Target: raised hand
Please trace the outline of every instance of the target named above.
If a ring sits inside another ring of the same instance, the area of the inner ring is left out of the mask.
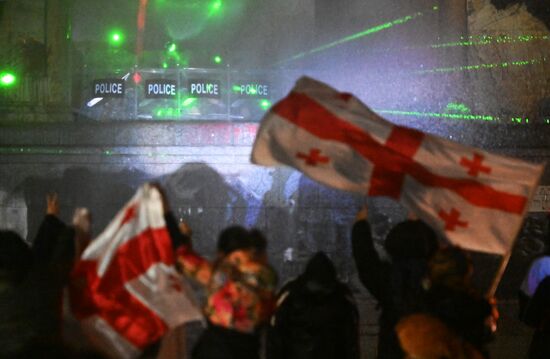
[[[356,215],[355,220],[357,222],[362,220],[366,220],[368,216],[368,209],[366,205],[364,205],[361,209]]]
[[[78,233],[89,234],[91,229],[91,214],[87,208],[76,208],[74,213],[72,222],[75,229]]]
[[[163,208],[164,213],[166,213],[170,211],[170,206],[168,202],[166,194],[164,190],[161,185],[157,182],[154,182],[150,183],[151,187],[157,189],[161,196],[161,197]]]
[[[47,194],[46,199],[47,204],[46,213],[47,215],[51,215],[58,216],[59,214],[59,209],[58,194],[54,192],[55,193],[51,193]]]
[[[180,222],[178,226],[181,233],[191,238],[192,236],[192,231],[191,227],[185,222],[181,221]]]

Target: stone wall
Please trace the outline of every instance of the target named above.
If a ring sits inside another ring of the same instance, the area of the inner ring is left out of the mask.
[[[469,74],[472,87],[472,102],[476,104],[478,112],[499,113],[513,117],[529,118],[533,122],[550,116],[549,110],[544,108],[550,100],[550,30],[539,20],[531,15],[523,4],[514,5],[499,11],[491,4],[490,0],[469,0],[468,5],[469,16],[468,29],[471,39],[464,39],[473,43],[469,48],[469,66],[482,65],[486,66],[479,69],[473,69]]]

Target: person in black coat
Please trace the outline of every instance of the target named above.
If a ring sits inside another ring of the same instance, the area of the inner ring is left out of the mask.
[[[335,268],[330,259],[322,252],[318,252],[309,261],[303,274],[283,287],[278,297],[278,306],[268,329],[267,342],[267,359],[334,359],[338,358],[351,359],[359,359],[359,351],[358,312],[351,293],[346,285],[338,281]]]
[[[30,341],[31,335],[28,330],[30,321],[25,309],[20,305],[21,297],[19,294],[21,285],[25,280],[32,265],[32,253],[30,248],[19,235],[12,231],[1,230],[0,235],[0,343],[0,358],[12,356],[23,348],[28,341]]]
[[[543,255],[535,259],[532,263],[519,291],[520,319],[529,326],[535,329],[529,350],[528,359],[550,358],[550,241],[547,237],[547,247]]]
[[[546,276],[539,284],[533,296],[530,300],[526,307],[524,315],[524,322],[535,328],[535,331],[530,345],[528,359],[535,359],[550,358],[550,276]]]
[[[374,247],[370,224],[367,220],[368,211],[366,207],[358,213],[352,229],[352,250],[359,278],[367,290],[373,295],[381,309],[379,321],[379,332],[377,358],[382,359],[399,359],[404,357],[395,332],[395,325],[403,316],[423,310],[425,291],[422,286],[422,282],[427,273],[428,260],[435,252],[439,246],[436,234],[428,225],[419,220],[408,220],[400,223],[392,228],[385,239],[384,246],[390,257],[390,261],[383,260]]]
[[[535,329],[529,350],[528,359],[550,358],[550,227],[544,239],[545,248],[541,255],[535,258],[531,264],[518,292],[519,296],[519,317],[522,322]],[[550,213],[547,218],[550,220]]]
[[[487,345],[493,338],[491,324],[491,319],[496,315],[490,301],[482,296],[472,285],[473,266],[470,258],[464,250],[455,246],[450,246],[439,249],[429,261],[429,274],[427,282],[426,307],[425,311],[440,320],[462,339],[470,345],[485,358],[490,357]]]
[[[8,273],[12,273],[3,284],[0,293],[0,308],[2,320],[0,324],[0,357],[19,358],[50,357],[66,358],[68,351],[62,340],[62,304],[63,288],[68,282],[75,256],[74,228],[67,226],[58,218],[59,208],[57,195],[49,195],[47,199],[47,210],[32,247],[28,247],[21,238],[12,233],[8,235],[12,244],[8,252],[2,253],[1,267],[6,268]],[[4,247],[4,238],[0,238]],[[4,260],[12,256],[11,261]],[[2,237],[7,236],[2,232]]]

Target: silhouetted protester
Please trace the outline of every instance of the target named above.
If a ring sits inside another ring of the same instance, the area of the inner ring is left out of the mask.
[[[535,328],[535,331],[530,345],[528,359],[535,359],[550,358],[550,275],[541,281],[532,297],[527,305],[523,319],[525,323]]]
[[[529,359],[542,358],[550,358],[550,251],[548,248],[544,255],[538,258],[532,263],[520,289],[520,307],[521,315],[520,319],[525,323],[535,329],[529,350]]]
[[[205,163],[186,163],[176,171],[168,175],[163,181],[175,214],[179,217],[188,218],[188,222],[201,240],[194,243],[195,249],[201,253],[215,253],[215,240],[220,232],[231,223],[245,223],[247,215],[250,210],[250,201],[244,200],[245,193],[234,185],[230,185],[219,172]]]
[[[33,357],[40,352],[58,352],[58,357],[64,357],[66,349],[62,342],[61,332],[62,322],[62,303],[63,287],[67,284],[70,271],[75,257],[74,230],[66,225],[58,218],[59,208],[57,195],[48,195],[46,215],[40,227],[32,248],[25,248],[23,241],[12,233],[7,235],[6,243],[2,237],[2,246],[8,245],[6,251],[2,250],[2,267],[7,268],[7,280],[2,279],[3,283],[7,283],[1,295],[1,309],[3,313],[1,322],[0,345],[0,357]]]
[[[199,339],[193,350],[192,357],[198,359],[206,359],[259,358],[260,344],[259,330],[271,315],[274,305],[274,291],[276,284],[276,275],[266,263],[258,249],[261,248],[246,229],[240,226],[232,226],[225,229],[219,235],[217,247],[218,255],[214,262],[208,261],[193,251],[189,236],[183,235],[177,236],[172,224],[168,227],[177,251],[177,261],[184,273],[204,286],[207,291],[207,303],[204,311],[209,325]]]
[[[267,339],[267,359],[326,359],[355,359],[360,357],[359,344],[358,312],[350,290],[347,286],[338,280],[335,267],[331,260],[322,252],[318,252],[309,261],[304,272],[297,278],[290,282],[282,288],[278,297],[276,313],[272,316]]]
[[[32,333],[28,330],[31,318],[27,315],[25,307],[21,305],[20,300],[22,296],[20,292],[32,265],[32,253],[30,247],[25,243],[21,237],[14,232],[1,230],[0,233],[0,345],[0,357],[8,357],[13,356],[24,348],[30,341],[32,337]]]
[[[218,259],[213,263],[208,262],[183,245],[178,251],[178,261],[186,274],[206,286],[208,295],[205,313],[208,320],[208,327],[199,340],[193,351],[193,358],[259,358],[259,336],[258,329],[265,323],[273,308],[274,289],[276,284],[273,272],[265,265],[255,258],[256,252],[252,245],[248,231],[241,226],[233,226],[223,230],[218,239]]]
[[[352,245],[353,255],[360,280],[369,292],[373,295],[381,309],[381,314],[379,319],[378,358],[382,359],[391,358],[403,358],[404,354],[400,348],[394,328],[401,317],[419,311],[424,305],[424,296],[425,292],[422,286],[422,282],[427,272],[428,260],[438,247],[438,241],[435,232],[424,222],[417,220],[408,220],[400,223],[392,228],[385,239],[384,246],[392,261],[383,261],[374,246],[370,225],[367,220],[368,212],[366,206],[358,214],[352,230]]]
[[[68,282],[70,273],[75,259],[75,230],[64,223],[58,218],[59,208],[57,194],[47,196],[47,213],[39,229],[32,247],[34,258],[34,263],[32,275],[29,279],[32,283],[32,289],[36,298],[33,308],[36,322],[40,327],[41,335],[46,337],[53,336],[56,341],[61,333],[62,305],[63,289]]]
[[[32,252],[30,248],[18,234],[10,230],[0,230],[0,289],[2,292],[11,290],[23,281],[24,281],[32,265]]]
[[[471,260],[465,251],[457,247],[450,246],[438,250],[429,261],[429,275],[425,285],[427,289],[425,313],[439,320],[446,326],[451,334],[446,344],[452,349],[453,357],[459,358],[462,353],[470,353],[468,357],[473,356],[489,358],[487,345],[492,339],[491,319],[494,314],[490,301],[481,296],[471,283],[473,268]],[[410,334],[414,336],[405,340],[412,340],[425,341],[418,332]],[[437,347],[435,343],[431,343],[433,348]]]

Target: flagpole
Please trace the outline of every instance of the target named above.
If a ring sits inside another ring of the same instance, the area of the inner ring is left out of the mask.
[[[511,257],[514,246],[511,245],[508,252],[504,255],[501,261],[500,265],[491,285],[487,293],[487,298],[493,298],[495,294],[502,277]],[[536,181],[531,189],[528,198],[528,203],[530,203],[537,189],[546,163],[544,163]],[[526,205],[523,210],[522,214],[523,222],[525,219],[525,217],[529,209],[529,205]],[[515,239],[516,241],[521,229],[519,225],[515,233]]]
[[[494,277],[490,287],[488,291],[487,292],[487,298],[491,298],[495,296],[496,291],[509,262],[512,253],[512,249],[509,252],[502,257],[499,267]]]

